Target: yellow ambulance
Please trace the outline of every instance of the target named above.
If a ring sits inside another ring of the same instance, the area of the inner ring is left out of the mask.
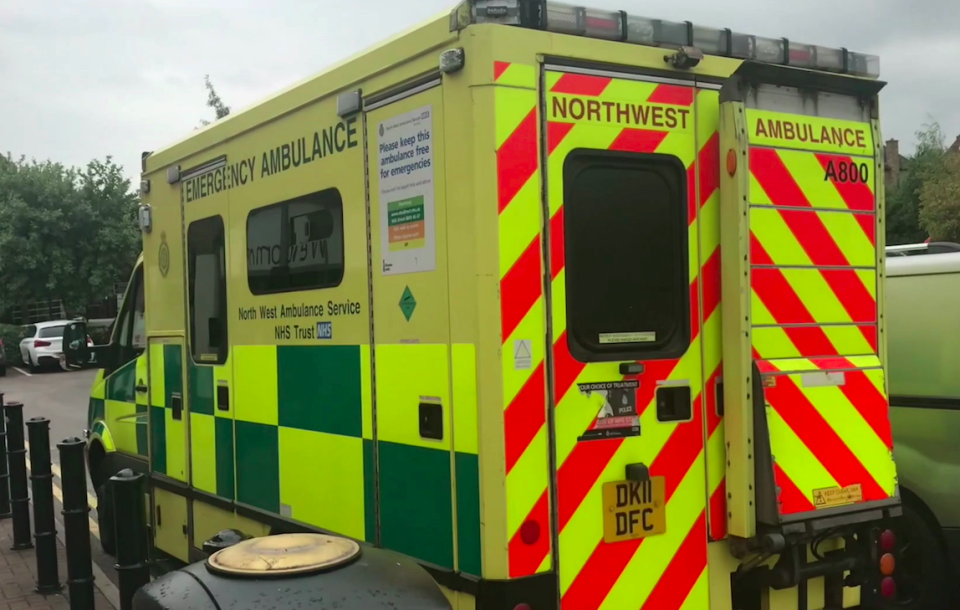
[[[877,58],[843,49],[539,0],[468,0],[445,14],[143,158],[140,219],[144,245],[109,346],[68,346],[70,363],[101,368],[90,398],[89,468],[102,496],[106,479],[125,466],[150,474],[152,541],[157,552],[186,563],[204,558],[203,543],[227,527],[252,535],[305,531],[330,532],[415,557],[458,610],[657,610],[841,608],[872,600],[897,601],[896,536],[887,524],[901,512],[886,392],[882,277],[884,204]],[[65,342],[85,329],[77,322]]]

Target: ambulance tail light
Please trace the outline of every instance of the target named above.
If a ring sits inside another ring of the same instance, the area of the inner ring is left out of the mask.
[[[648,18],[617,11],[603,10],[543,0],[466,0],[451,13],[451,30],[460,30],[473,23],[492,23],[544,30],[557,33],[666,48],[695,47],[707,54],[822,71],[834,72],[869,78],[879,78],[879,60],[878,56],[852,52],[845,49],[799,43],[783,38],[769,38],[696,25],[688,21],[679,22]]]

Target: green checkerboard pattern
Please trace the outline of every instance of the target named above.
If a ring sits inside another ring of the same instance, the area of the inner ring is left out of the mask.
[[[375,470],[369,348],[365,346],[239,346],[232,349],[231,360],[220,367],[194,363],[180,345],[152,346],[151,356],[164,359],[150,364],[154,376],[161,374],[163,387],[152,390],[153,404],[149,407],[153,471],[167,474],[175,445],[169,437],[171,394],[183,391],[183,357],[187,358],[186,367],[191,453],[191,483],[198,490],[326,530],[372,542],[377,540],[378,524],[374,498]],[[479,477],[475,441],[472,448],[432,445],[407,440],[382,428],[379,450],[379,532],[381,545],[441,567],[452,568],[475,575],[481,575]],[[217,408],[217,385],[231,379],[229,409]],[[406,410],[416,437],[417,400]]]

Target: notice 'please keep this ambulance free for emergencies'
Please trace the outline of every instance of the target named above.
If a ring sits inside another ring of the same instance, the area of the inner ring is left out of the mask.
[[[450,12],[143,158],[141,223],[143,247],[109,345],[86,348],[82,321],[67,330],[67,361],[100,369],[89,403],[89,463],[101,498],[107,478],[126,466],[148,474],[155,550],[185,562],[201,559],[203,543],[228,526],[254,536],[293,531],[329,531],[417,558],[458,609],[659,610],[841,608],[896,593],[887,521],[900,512],[886,391],[882,305],[883,201],[876,56],[538,0],[469,0]],[[115,546],[106,509],[101,526],[107,547]]]

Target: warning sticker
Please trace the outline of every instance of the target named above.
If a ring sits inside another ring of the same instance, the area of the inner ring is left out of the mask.
[[[515,370],[528,370],[532,368],[532,343],[530,339],[514,340],[514,366]]]
[[[637,391],[641,383],[636,380],[625,380],[623,381],[599,382],[578,384],[579,392],[589,398],[596,401],[598,409],[598,416],[593,424],[578,440],[582,441],[624,437],[640,435],[641,428],[637,406]]]
[[[862,485],[858,483],[844,487],[825,488],[813,490],[813,503],[816,509],[821,509],[830,508],[858,503],[863,501]]]

